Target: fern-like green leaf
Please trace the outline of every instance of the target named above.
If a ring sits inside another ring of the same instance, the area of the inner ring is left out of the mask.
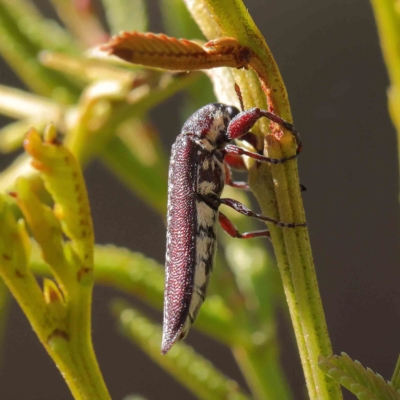
[[[319,357],[319,366],[326,374],[346,388],[356,396],[359,400],[400,400],[400,394],[393,386],[390,382],[386,382],[381,375],[375,374],[372,370],[364,368],[358,361],[354,361],[346,354],[342,352],[341,356]]]

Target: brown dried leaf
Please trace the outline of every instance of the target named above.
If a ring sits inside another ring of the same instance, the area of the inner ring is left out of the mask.
[[[106,44],[100,48],[109,53],[129,62],[146,66],[174,70],[188,71],[191,70],[208,69],[218,67],[247,68],[250,59],[251,53],[248,47],[241,45],[235,38],[222,38],[208,42],[203,47],[197,43],[186,39],[177,39],[161,34],[157,35],[152,33],[125,32],[114,37]]]

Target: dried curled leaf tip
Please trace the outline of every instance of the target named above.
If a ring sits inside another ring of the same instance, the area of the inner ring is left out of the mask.
[[[101,50],[105,51],[122,59],[129,62],[146,66],[175,70],[193,70],[206,69],[224,66],[235,68],[247,68],[251,54],[250,48],[241,45],[235,38],[222,38],[211,41],[202,46],[196,42],[185,39],[179,39],[160,34],[133,32],[124,32],[112,38],[109,43],[102,46]]]

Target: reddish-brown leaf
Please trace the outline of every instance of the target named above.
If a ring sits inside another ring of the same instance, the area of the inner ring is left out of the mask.
[[[235,68],[247,68],[251,54],[248,47],[240,45],[236,39],[232,38],[223,38],[211,41],[202,46],[195,42],[185,39],[177,39],[161,34],[157,35],[152,33],[126,32],[114,37],[106,44],[101,47],[101,49],[129,62],[150,67],[155,67],[165,69],[187,71],[192,70],[207,69],[224,66]]]

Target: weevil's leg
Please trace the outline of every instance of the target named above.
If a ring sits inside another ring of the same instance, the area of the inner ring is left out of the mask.
[[[232,175],[230,167],[230,166],[225,158],[224,166],[225,172],[225,184],[226,184],[233,187],[245,190],[249,190],[250,189],[248,184],[246,182],[238,181],[233,181],[232,179]]]
[[[260,220],[270,222],[274,224],[279,227],[295,228],[296,227],[305,227],[307,223],[287,223],[276,220],[276,219],[252,212],[251,210],[241,203],[233,199],[227,198],[222,198],[217,200],[221,204],[227,205],[243,215],[256,218]]]
[[[246,239],[260,237],[269,237],[270,239],[270,234],[268,230],[262,230],[258,231],[248,232],[242,234],[238,231],[236,227],[223,213],[219,212],[219,221],[222,228],[231,236],[235,238]]]
[[[229,185],[233,187],[240,188],[246,190],[250,190],[249,185],[245,182],[236,182],[232,180],[231,168],[242,171],[247,171],[246,165],[245,165],[242,157],[235,154],[231,154],[225,151],[224,165],[226,178],[225,179],[225,184]],[[300,183],[300,188],[301,192],[307,191],[307,187]],[[255,136],[249,131],[245,136],[240,139],[247,141],[247,136],[250,135]],[[256,152],[251,154],[257,154]],[[279,160],[282,162],[282,159]],[[295,156],[292,157],[295,158]]]
[[[218,198],[209,195],[207,196],[196,194],[200,198],[214,210],[218,210],[219,206],[223,204],[232,208],[236,211],[246,216],[253,217],[263,221],[271,222],[272,223],[279,227],[295,228],[296,227],[304,227],[308,225],[305,223],[288,223],[282,222],[270,217],[264,216],[264,215],[252,212],[251,210],[241,203],[233,199],[227,198]]]
[[[298,133],[294,128],[292,124],[284,120],[278,116],[270,112],[257,108],[253,108],[244,111],[241,113],[231,121],[228,127],[227,136],[230,139],[237,139],[241,137],[251,130],[254,125],[260,118],[265,117],[272,121],[277,123],[284,127],[288,130],[295,136],[297,144],[297,149],[296,154],[300,154],[302,146],[300,137]]]
[[[224,159],[225,163],[231,168],[235,170],[242,171],[246,171],[247,169],[245,164],[243,158],[237,155],[229,154],[227,154]]]
[[[245,182],[241,182],[233,181],[232,178],[231,168],[243,171],[246,171],[247,169],[243,161],[243,158],[235,154],[225,153],[224,163],[225,175],[225,184],[238,188],[246,190],[250,190],[249,185]],[[300,192],[307,191],[307,187],[300,183]],[[256,152],[251,154],[257,154]]]
[[[245,155],[254,159],[261,162],[267,162],[273,164],[278,164],[283,163],[289,160],[295,159],[297,156],[297,154],[292,156],[285,157],[278,159],[276,159],[264,156],[257,153],[251,152],[232,144],[229,144],[225,146],[225,147],[222,151],[226,155]]]

